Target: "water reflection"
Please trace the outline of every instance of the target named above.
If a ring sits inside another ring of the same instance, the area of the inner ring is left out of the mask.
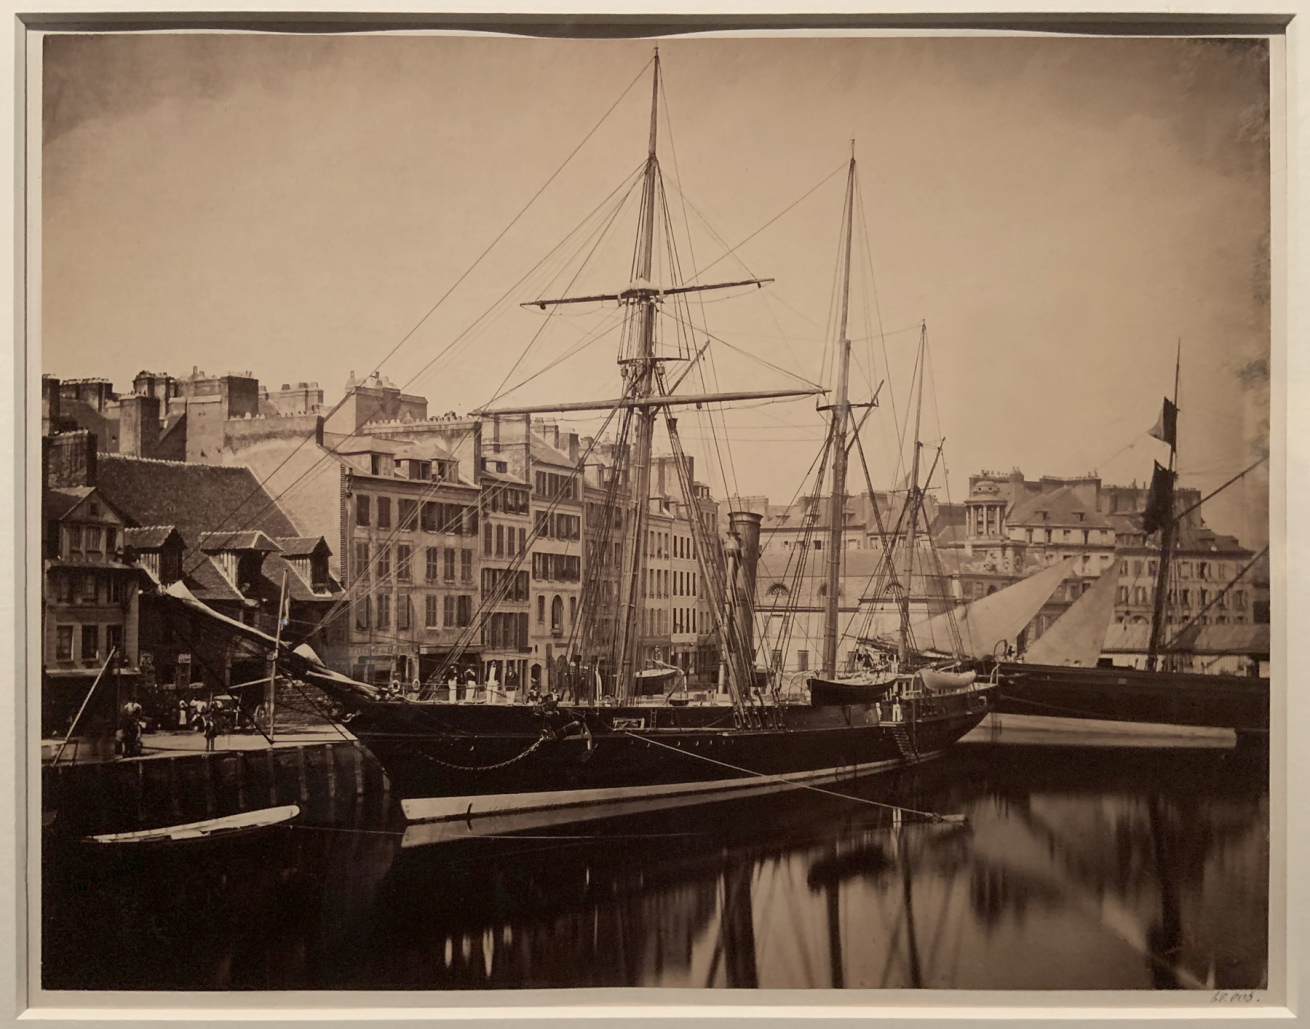
[[[934,765],[860,786],[860,803],[813,792],[676,810],[502,838],[402,849],[394,825],[353,832],[289,828],[242,852],[198,862],[145,858],[108,863],[83,887],[47,861],[46,987],[447,989],[585,986],[1013,988],[1017,989],[1250,988],[1264,985],[1267,962],[1267,771],[1262,762],[1234,752],[1081,750],[965,745]],[[967,814],[968,824],[925,824],[884,805]]]

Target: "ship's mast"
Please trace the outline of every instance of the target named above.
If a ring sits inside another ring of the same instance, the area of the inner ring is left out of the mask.
[[[545,298],[524,302],[520,306],[545,310],[566,304],[616,302],[629,307],[630,345],[619,356],[625,385],[623,396],[615,400],[480,409],[471,413],[479,417],[529,416],[537,413],[621,410],[629,420],[619,435],[630,440],[627,468],[628,510],[618,604],[616,644],[616,694],[621,698],[630,697],[640,656],[641,622],[649,552],[649,503],[653,433],[657,415],[674,407],[747,400],[810,396],[826,391],[817,388],[689,394],[669,393],[659,370],[661,358],[655,354],[655,325],[660,303],[669,298],[748,286],[761,287],[774,280],[762,277],[703,284],[672,284],[662,288],[652,282],[657,211],[663,199],[657,150],[658,104],[661,80],[659,53],[655,50],[648,151],[644,172],[641,207],[632,267],[633,281],[622,291],[581,296]],[[687,478],[684,490],[689,511],[698,511],[693,486],[680,458],[679,476]],[[730,666],[743,687],[751,674],[748,655]],[[718,624],[723,646],[734,644],[734,634]],[[709,546],[697,544],[703,562],[708,560]],[[718,606],[711,606],[719,622]]]
[[[1174,517],[1173,487],[1175,478],[1177,430],[1176,425],[1169,441],[1170,447],[1167,502],[1163,515],[1151,628],[1148,644],[1147,669],[1153,671],[1158,669],[1166,619],[1166,607],[1170,568],[1177,526]],[[1181,349],[1180,340],[1176,357],[1175,384],[1173,403],[1176,416],[1179,388]],[[1170,657],[1166,656],[1164,671],[1172,670]]]
[[[637,666],[640,637],[639,628],[647,559],[647,518],[649,505],[650,465],[656,408],[644,405],[633,410],[634,430],[629,487],[631,491],[625,558],[622,605],[617,688],[620,698],[629,696]],[[658,294],[651,282],[658,170],[657,141],[660,60],[655,49],[648,154],[644,175],[641,214],[636,250],[636,280],[630,289],[632,303],[639,307],[639,328],[636,352],[624,370],[629,382],[628,396],[638,400],[650,397],[655,391],[654,334]]]
[[[831,440],[833,468],[829,515],[829,551],[827,565],[827,586],[824,630],[823,672],[827,677],[837,674],[837,663],[840,577],[844,546],[844,533],[847,461],[847,423],[850,412],[848,392],[851,343],[847,337],[853,227],[854,192],[856,166],[852,143],[852,154],[849,165],[846,199],[846,216],[839,323],[836,396],[832,405]]]
[[[902,667],[907,664],[910,654],[910,602],[913,580],[914,550],[919,511],[919,490],[920,436],[926,353],[926,323],[921,328],[918,362],[919,379],[916,403],[915,426],[910,476],[907,484],[906,509],[907,516],[905,573],[900,598],[900,624],[899,657]]]

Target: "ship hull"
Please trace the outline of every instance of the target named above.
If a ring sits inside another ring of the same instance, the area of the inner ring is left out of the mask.
[[[510,819],[517,828],[602,817],[617,811],[698,803],[850,779],[915,764],[939,755],[975,726],[991,708],[991,689],[977,689],[951,696],[820,708],[799,704],[756,707],[745,720],[728,706],[571,708],[551,714],[530,707],[377,701],[361,704],[348,726],[379,759],[410,821],[458,822],[471,831],[482,821]]]

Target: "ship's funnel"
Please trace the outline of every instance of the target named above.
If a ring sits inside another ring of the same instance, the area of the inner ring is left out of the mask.
[[[757,567],[760,554],[760,531],[762,515],[747,511],[734,511],[729,513],[729,533],[739,541],[740,553],[736,595],[733,599],[741,636],[748,659],[753,665],[754,659],[754,610]]]

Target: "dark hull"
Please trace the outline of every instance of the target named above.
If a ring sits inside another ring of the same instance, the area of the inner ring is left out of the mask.
[[[891,703],[822,707],[796,704],[758,709],[745,726],[727,706],[572,708],[549,715],[525,706],[427,704],[357,700],[357,712],[347,725],[381,761],[409,819],[456,822],[471,832],[491,819],[497,832],[613,815],[645,807],[666,807],[843,780],[917,763],[941,753],[976,725],[990,709],[990,690]],[[890,721],[899,706],[906,720]]]
[[[1146,671],[1128,668],[1099,668],[1009,663],[1000,666],[1004,687],[995,704],[999,713],[1043,714],[1094,719],[1230,728],[1247,733],[1268,733],[1270,721],[1269,679],[1240,676]]]

